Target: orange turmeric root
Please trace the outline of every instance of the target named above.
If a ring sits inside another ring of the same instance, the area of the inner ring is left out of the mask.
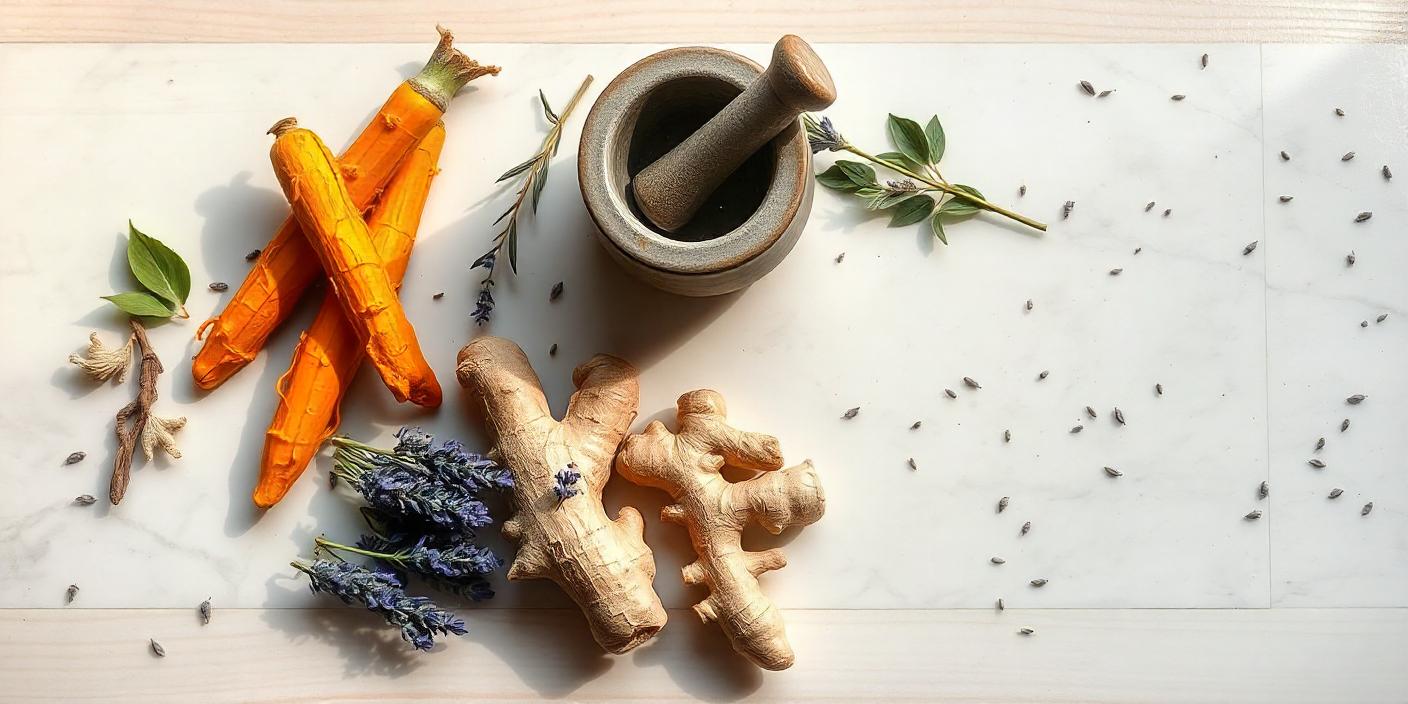
[[[277,383],[279,402],[266,435],[258,483],[253,493],[253,501],[259,508],[269,508],[282,499],[310,463],[322,442],[335,431],[339,423],[339,404],[363,360],[364,348],[332,292],[327,293],[315,318],[296,346],[290,367]],[[393,284],[399,287],[409,259],[445,137],[444,126],[437,126],[426,136],[390,179],[367,223],[373,242]]]
[[[303,292],[322,273],[318,261],[293,217],[288,217],[262,252],[253,268],[222,312],[201,325],[198,336],[210,328],[210,335],[192,363],[192,374],[198,388],[213,390],[253,360],[273,330],[290,314]],[[399,85],[373,119],[338,161],[353,203],[359,210],[367,207],[406,156],[435,127],[456,91],[475,78],[500,72],[497,66],[482,66],[452,47],[452,34],[439,27],[440,43],[421,73]]]
[[[419,346],[414,330],[406,317],[388,273],[372,241],[370,231],[353,202],[331,152],[313,132],[298,127],[292,117],[277,122],[269,131],[276,137],[269,158],[299,226],[331,282],[345,316],[365,346],[367,355],[396,399],[427,407],[440,406],[442,391]]]

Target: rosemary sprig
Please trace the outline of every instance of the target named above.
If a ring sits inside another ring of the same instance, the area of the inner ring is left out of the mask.
[[[923,128],[915,121],[890,114],[886,129],[897,151],[873,155],[848,142],[825,116],[819,121],[807,114],[803,117],[812,151],[848,152],[907,178],[879,183],[873,168],[855,161],[839,160],[831,167],[817,176],[818,182],[829,188],[854,194],[867,200],[867,208],[875,210],[892,210],[890,226],[910,225],[927,219],[936,237],[948,245],[942,219],[966,216],[985,210],[997,213],[1040,231],[1046,231],[1045,224],[992,203],[975,187],[950,182],[943,177],[938,166],[946,147],[946,135],[936,115]]]
[[[525,200],[529,200],[531,210],[535,213],[548,175],[551,159],[558,150],[563,125],[593,80],[589,74],[582,82],[560,115],[553,111],[541,89],[539,93],[541,107],[550,127],[540,150],[530,158],[508,170],[494,182],[499,183],[523,175],[514,202],[493,222],[494,227],[506,220],[504,228],[497,233],[489,250],[476,259],[472,267],[487,269],[487,274],[480,284],[480,290],[472,316],[478,325],[488,322],[495,304],[492,295],[493,278],[500,253],[505,251],[511,271],[517,274],[517,240],[520,214]]]

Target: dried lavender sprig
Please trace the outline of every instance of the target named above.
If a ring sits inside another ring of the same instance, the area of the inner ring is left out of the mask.
[[[489,524],[491,520],[487,506],[478,499],[474,490],[451,478],[430,470],[407,456],[388,453],[345,438],[335,438],[331,441],[335,444],[333,474],[353,487],[374,508],[399,516],[417,519],[451,532],[473,534],[475,529]]]
[[[400,627],[402,638],[419,650],[429,650],[434,644],[434,635],[466,634],[465,624],[452,613],[439,607],[427,598],[407,594],[402,581],[389,571],[369,569],[356,563],[315,560],[311,563],[295,561],[289,564],[309,576],[311,591],[331,594],[347,604],[360,605],[382,616],[389,624]]]
[[[438,545],[428,536],[423,536],[412,545],[401,547],[392,551],[340,544],[320,536],[314,540],[317,547],[354,553],[384,561],[394,566],[412,571],[418,574],[452,580],[488,574],[503,566],[503,561],[490,550],[463,539],[452,540],[443,545]],[[364,536],[363,544],[381,546],[376,538],[369,540]]]
[[[575,470],[575,464],[569,463],[568,467],[556,472],[553,490],[558,497],[559,504],[565,500],[581,493],[575,486],[582,478],[581,474]]]

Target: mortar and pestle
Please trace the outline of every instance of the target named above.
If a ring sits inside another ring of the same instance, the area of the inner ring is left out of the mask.
[[[798,115],[830,106],[836,96],[832,79],[822,62],[804,41],[790,34],[776,43],[768,69],[734,52],[704,47],[675,48],[649,55],[621,72],[600,94],[584,123],[578,155],[579,184],[602,245],[623,269],[659,289],[690,296],[715,296],[745,288],[773,269],[793,247],[806,224],[814,190],[810,149]]]

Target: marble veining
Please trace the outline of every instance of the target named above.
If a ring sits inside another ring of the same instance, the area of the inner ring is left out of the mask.
[[[345,401],[344,432],[388,444],[399,424],[419,424],[474,444],[482,439],[452,381],[455,351],[486,330],[524,346],[559,413],[568,399],[571,366],[598,350],[627,356],[643,369],[640,426],[670,416],[677,394],[707,385],[724,393],[737,426],[778,434],[789,463],[812,458],[828,491],[828,515],[818,524],[774,538],[751,530],[748,546],[785,545],[791,566],[766,577],[769,595],[786,608],[988,608],[998,596],[1014,607],[1131,607],[1402,606],[1408,590],[1408,478],[1402,471],[1408,378],[1400,359],[1408,333],[1405,95],[1403,47],[819,45],[841,97],[827,113],[851,141],[883,152],[885,113],[942,117],[949,139],[944,174],[1051,226],[1043,237],[985,215],[950,227],[948,248],[917,227],[893,229],[845,197],[819,188],[807,231],[783,265],[746,291],[714,299],[677,299],[626,278],[593,241],[571,166],[581,119],[572,120],[537,217],[520,238],[520,275],[500,278],[494,322],[476,329],[469,318],[479,274],[470,270],[509,194],[491,180],[537,147],[536,89],[564,98],[589,71],[600,85],[656,45],[559,45],[553,62],[529,45],[480,45],[471,54],[506,68],[458,99],[447,116],[448,145],[401,296],[448,394],[437,414],[396,405],[366,369]],[[287,566],[318,534],[354,538],[355,510],[327,487],[324,457],[275,509],[260,517],[248,501],[277,378],[313,308],[307,304],[248,368],[215,393],[198,393],[188,377],[194,327],[229,296],[204,289],[213,280],[237,283],[286,210],[266,158],[268,124],[291,114],[339,146],[425,54],[424,45],[82,45],[70,47],[0,46],[0,163],[26,165],[0,172],[0,319],[7,339],[0,422],[12,444],[0,461],[0,606],[60,607],[68,583],[83,587],[76,606],[290,606],[321,604]],[[128,217],[184,254],[193,269],[192,318],[151,331],[166,367],[158,409],[190,418],[179,461],[139,462],[122,506],[70,507],[75,494],[104,495],[112,450],[111,418],[131,389],[91,386],[62,361],[95,329],[115,340],[123,324],[96,296],[128,287],[120,235]],[[683,531],[654,519],[664,495],[613,480],[607,503],[641,508],[667,606],[686,607],[703,596],[677,579],[691,553]],[[491,607],[566,605],[552,584],[504,584]],[[1327,435],[1324,471],[1305,466],[1316,436]],[[1078,89],[1080,79],[1117,92],[1098,100]],[[730,46],[762,62],[768,45]],[[1390,162],[1404,175],[1384,182],[1379,165]],[[1371,400],[1350,409],[1342,398],[1359,391]],[[82,464],[61,466],[72,450],[89,452]],[[560,280],[566,293],[555,303],[546,294]]]

